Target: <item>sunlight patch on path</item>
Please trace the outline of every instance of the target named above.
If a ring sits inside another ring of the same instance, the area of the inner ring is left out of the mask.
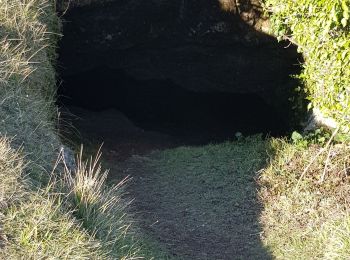
[[[266,151],[266,143],[259,137],[255,136],[240,141],[197,147],[182,147],[155,152],[148,156],[136,156],[129,160],[127,170],[134,178],[134,183],[131,187],[130,192],[136,198],[134,206],[136,211],[140,213],[143,228],[153,237],[168,248],[172,255],[187,259],[241,259],[266,259],[270,258],[260,239],[261,228],[258,220],[261,208],[257,200],[256,172],[265,166],[267,156]]]

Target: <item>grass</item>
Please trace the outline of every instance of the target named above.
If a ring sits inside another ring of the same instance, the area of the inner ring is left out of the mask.
[[[162,196],[162,208],[167,201],[178,212],[190,205],[190,215],[194,212],[215,212],[217,223],[226,215],[227,208],[231,209],[236,207],[235,203],[241,204],[246,202],[245,198],[255,193],[255,185],[251,184],[257,170],[264,167],[257,176],[257,187],[262,209],[258,218],[262,227],[261,240],[265,250],[275,259],[348,259],[350,255],[350,204],[349,200],[350,188],[350,145],[346,142],[329,141],[332,136],[326,133],[322,134],[317,130],[315,134],[310,134],[312,140],[305,138],[295,143],[285,139],[277,138],[271,138],[264,141],[256,137],[251,137],[230,143],[197,147],[182,147],[163,151],[155,153],[141,164],[149,166],[154,173],[152,179],[155,183],[152,188],[158,196]],[[222,203],[212,205],[210,202],[218,198]],[[229,200],[230,206],[222,208],[224,200]],[[182,221],[183,228],[182,232],[186,232],[187,223]],[[194,220],[200,224],[203,219],[195,216]],[[265,162],[266,150],[270,159]],[[247,251],[254,250],[253,244]],[[216,225],[212,224],[211,229],[215,229]],[[244,209],[242,213],[248,210]]]
[[[80,224],[72,218],[71,214],[64,212],[61,208],[61,204],[55,199],[47,193],[29,193],[27,199],[13,205],[7,209],[3,223],[3,232],[8,235],[8,239],[3,250],[1,251],[0,256],[3,259],[99,259],[107,259],[100,242],[94,239],[88,233],[83,231]]]
[[[55,12],[55,2],[50,0],[0,0],[0,146],[0,259],[135,259],[141,256],[136,240],[129,227],[132,223],[126,211],[127,204],[121,200],[122,189],[119,185],[111,187],[105,184],[106,175],[97,164],[90,165],[79,160],[77,171],[72,175],[60,160],[55,166],[60,154],[61,142],[56,128],[57,114],[55,103],[55,74],[56,44],[59,37],[60,22]]]
[[[350,256],[349,217],[349,206],[348,195],[350,191],[349,178],[350,147],[347,143],[331,144],[326,150],[324,145],[311,144],[306,147],[293,144],[281,139],[271,139],[271,152],[271,164],[261,174],[259,182],[261,187],[260,196],[264,206],[261,218],[264,228],[264,243],[273,253],[276,259],[346,259]]]
[[[131,202],[123,199],[124,191],[128,186],[130,179],[123,177],[122,175],[118,176],[109,177],[107,176],[107,172],[104,172],[104,177],[100,176],[97,178],[103,178],[103,182],[112,189],[117,186],[116,193],[116,196],[120,198],[123,202],[122,204],[116,205],[116,209],[122,207],[120,212],[113,213],[113,215],[119,215],[123,212],[125,214],[121,216],[120,228],[125,230],[130,227],[126,236],[121,238],[132,245],[144,259],[160,259],[165,260],[178,259],[170,254],[164,245],[160,244],[155,238],[147,234],[137,225],[139,221],[138,216],[133,215],[126,204]],[[92,163],[91,158],[86,157],[89,154],[93,154],[102,149],[101,145],[89,138],[84,140],[84,149],[85,153],[80,155],[85,158],[81,161]],[[106,160],[103,156],[98,156],[101,161],[101,165],[110,169],[119,171],[124,168],[115,161],[116,160],[110,161]],[[123,224],[132,223],[136,221],[136,225],[130,226],[123,226]],[[78,149],[77,144],[78,140],[75,138],[75,148]],[[120,185],[118,180],[125,178]],[[86,163],[83,168],[89,169],[92,167],[87,167]],[[139,239],[135,242],[135,237]],[[119,243],[122,247],[124,243]],[[90,226],[93,228],[96,226],[92,225]],[[130,237],[131,233],[134,237]],[[93,179],[94,173],[93,176],[89,174]],[[88,181],[87,182],[91,183],[93,182]],[[116,245],[118,246],[118,240]],[[117,180],[117,185],[115,183]],[[100,181],[93,183],[97,183]]]
[[[244,194],[246,194],[244,185],[250,182],[254,181],[255,172],[265,165],[265,143],[259,136],[246,137],[242,141],[228,142],[220,144],[210,144],[205,146],[195,147],[182,147],[175,149],[166,150],[153,155],[155,158],[153,162],[154,166],[163,182],[167,182],[184,187],[195,190],[196,188],[205,190],[206,197],[200,197],[202,193],[197,194],[199,197],[193,199],[197,201],[202,201],[216,194],[216,190],[222,188],[230,190],[225,194],[231,198],[234,205],[235,200],[239,201],[243,199]],[[255,193],[254,187],[250,192]],[[181,194],[187,197],[188,194]],[[193,185],[193,181],[198,185]],[[193,193],[195,197],[197,192]],[[177,198],[182,195],[178,194]]]
[[[3,137],[0,140],[1,194],[1,222],[0,242],[1,246],[0,259],[31,259],[69,257],[77,259],[82,259],[86,256],[96,256],[103,255],[101,249],[100,243],[82,229],[80,224],[73,218],[71,212],[65,212],[57,195],[51,194],[48,189],[38,191],[32,190],[33,186],[30,179],[25,176],[26,165],[23,157],[20,156],[18,151],[13,150],[10,146],[10,141]]]
[[[107,253],[114,259],[136,259],[140,250],[131,227],[132,222],[127,212],[128,203],[122,199],[123,187],[127,179],[120,182],[115,185],[109,186],[106,183],[108,171],[103,171],[99,162],[101,154],[99,152],[96,158],[83,162],[81,151],[78,161],[77,169],[72,172],[65,166],[64,177],[55,181],[55,186],[57,186],[59,191],[64,191],[68,195],[67,206],[73,210],[76,218],[81,221],[83,227],[97,238]]]
[[[163,243],[179,256],[185,259],[229,259],[233,257],[240,259],[268,259],[268,253],[263,247],[259,238],[260,226],[258,220],[260,206],[257,202],[257,188],[255,180],[258,170],[265,166],[267,157],[266,152],[266,142],[259,136],[245,137],[238,141],[204,145],[196,147],[181,147],[155,152],[149,155],[131,158],[127,166],[128,172],[135,176],[136,199],[139,207],[148,213],[143,219],[145,227],[153,226],[147,229],[150,235],[162,238]],[[159,220],[158,224],[153,224],[154,220]]]
[[[29,166],[33,178],[40,180],[49,171],[59,146],[59,139],[55,132],[55,108],[54,104],[55,88],[55,71],[52,63],[55,57],[55,43],[58,36],[48,31],[58,31],[59,22],[54,12],[53,2],[46,0],[34,0],[16,1],[0,0],[0,62],[0,134],[12,138],[12,146],[16,148],[23,147],[23,151],[31,162]]]

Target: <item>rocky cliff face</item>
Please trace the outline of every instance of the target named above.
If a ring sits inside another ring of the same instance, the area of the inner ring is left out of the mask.
[[[282,102],[280,96],[288,93],[294,83],[288,75],[298,72],[298,56],[294,47],[284,48],[287,43],[277,44],[274,38],[264,33],[268,24],[262,17],[259,5],[254,1],[218,0],[180,0],[176,1],[164,0],[111,0],[103,2],[96,2],[87,6],[68,9],[64,17],[64,35],[60,48],[61,76],[70,75],[100,67],[125,70],[129,75],[138,79],[167,79],[184,88],[197,91],[216,91],[240,93],[257,93],[271,104]]]

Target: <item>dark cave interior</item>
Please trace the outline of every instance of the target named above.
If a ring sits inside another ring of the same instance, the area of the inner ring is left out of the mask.
[[[273,37],[255,31],[241,21],[215,9],[212,18],[221,19],[235,28],[232,32],[213,32],[209,34],[193,35],[188,33],[194,21],[185,19],[173,23],[164,14],[154,21],[151,15],[140,11],[144,8],[156,8],[152,5],[141,2],[137,8],[130,4],[121,5],[117,3],[74,9],[64,16],[63,31],[65,35],[60,43],[58,69],[58,106],[66,108],[78,107],[84,109],[85,113],[102,112],[113,109],[123,114],[137,127],[146,131],[153,131],[179,138],[195,139],[202,143],[231,140],[238,131],[245,136],[262,133],[263,135],[284,136],[297,127],[293,102],[289,101],[298,82],[290,76],[299,74],[301,57],[290,43],[278,43]],[[198,15],[199,24],[209,24],[213,21]],[[140,23],[142,19],[152,21],[150,31],[148,22]],[[168,30],[161,29],[160,25],[166,26],[172,24]],[[130,19],[137,14],[139,19]],[[92,126],[96,122],[89,122]],[[105,127],[102,122],[101,128]]]
[[[267,135],[277,136],[285,134],[289,127],[288,118],[285,113],[286,108],[278,108],[268,104],[256,94],[241,94],[218,92],[196,92],[185,89],[168,80],[138,80],[129,76],[122,70],[115,70],[103,67],[64,78],[59,91],[59,105],[64,106],[73,106],[99,112],[110,109],[115,109],[121,112],[139,127],[145,130],[157,131],[174,136],[186,136],[205,135],[208,141],[218,141],[233,138],[236,132],[240,132],[245,135],[249,135],[261,133]]]

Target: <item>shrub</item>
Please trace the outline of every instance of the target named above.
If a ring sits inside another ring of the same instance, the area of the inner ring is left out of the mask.
[[[304,69],[300,77],[305,83],[305,88],[308,98],[311,102],[309,108],[313,107],[321,111],[324,116],[334,118],[339,124],[343,125],[343,131],[349,131],[350,123],[350,48],[350,23],[349,19],[350,13],[349,8],[350,4],[350,0],[336,0],[332,1],[326,0],[288,0],[284,1],[274,0],[264,0],[265,9],[270,13],[273,33],[280,39],[284,38],[290,40],[298,45],[298,50],[303,53],[305,60]]]

